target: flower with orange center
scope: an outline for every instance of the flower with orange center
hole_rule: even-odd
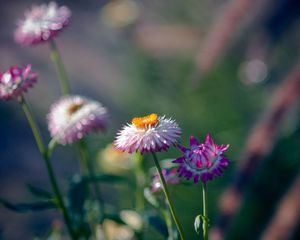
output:
[[[115,141],[115,146],[119,149],[131,153],[137,151],[142,153],[151,152],[158,152],[163,150],[167,150],[171,145],[177,144],[179,139],[181,135],[181,130],[178,125],[174,120],[170,119],[166,119],[164,116],[160,117],[156,114],[152,113],[152,114],[142,117],[136,117],[132,119],[132,123],[125,126],[123,128],[118,134]]]

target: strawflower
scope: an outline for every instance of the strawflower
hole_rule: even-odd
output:
[[[38,73],[31,71],[31,65],[29,64],[24,67],[20,67],[14,66],[9,69],[5,72],[0,72],[0,99],[7,100],[21,96],[24,93],[37,82]]]
[[[119,149],[126,152],[130,153],[138,151],[142,153],[151,152],[153,153],[168,149],[172,145],[177,144],[179,139],[181,135],[181,130],[178,125],[174,120],[163,117],[159,117],[158,115],[153,113],[147,116],[133,118],[131,124],[128,124],[119,132],[115,141],[115,146]]]
[[[48,115],[48,127],[52,137],[56,139],[59,143],[63,144],[70,144],[76,141],[81,139],[89,133],[100,130],[104,131],[106,129],[107,125],[108,116],[107,111],[99,102],[80,96],[76,95],[72,95],[63,97],[57,102],[52,105],[50,112]]]
[[[68,25],[71,15],[71,11],[65,6],[58,7],[55,2],[50,2],[49,5],[45,4],[38,6],[32,6],[31,10],[25,12],[25,19],[19,21],[17,25],[14,36],[16,42],[24,46],[35,45],[50,40],[56,36],[58,32]]]
[[[197,139],[193,136],[190,137],[190,149],[180,146],[179,147],[184,154],[183,156],[173,161],[173,163],[177,163],[180,164],[178,169],[179,175],[185,177],[189,179],[193,178],[196,184],[200,179],[204,183],[211,180],[215,177],[222,175],[223,171],[229,164],[229,160],[224,156],[224,152],[229,148],[229,145],[219,145],[215,144],[211,136],[208,134],[204,143],[199,143]]]
[[[109,144],[109,145],[99,152],[98,159],[97,163],[98,162],[101,167],[102,170],[106,172],[117,174],[122,174],[127,173],[132,169],[134,168],[134,155],[118,150],[113,144]]]
[[[166,169],[162,169],[162,172],[166,182],[169,185],[176,185],[180,183],[181,181],[182,180],[178,177],[177,170],[178,169],[172,168],[174,169],[169,168],[171,169],[164,168]],[[151,191],[153,192],[157,192],[162,191],[162,186],[159,175],[157,171],[153,177],[151,184]]]

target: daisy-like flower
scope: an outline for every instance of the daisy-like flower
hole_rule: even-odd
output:
[[[174,169],[163,169],[162,172],[165,180],[168,185],[176,185],[180,183],[181,181],[181,180],[178,176],[177,169],[173,168]],[[151,185],[151,191],[153,192],[157,192],[162,190],[162,185],[160,179],[160,178],[157,172],[156,173],[153,177]]]
[[[52,137],[56,139],[60,143],[64,145],[73,143],[75,141],[82,139],[86,135],[91,132],[99,130],[106,130],[108,117],[106,108],[103,107],[99,102],[91,100],[87,98],[75,95],[76,96],[67,96],[63,97],[57,102],[52,105],[50,112],[48,115],[48,127]]]
[[[20,67],[14,66],[9,69],[5,72],[0,72],[0,99],[7,100],[21,96],[24,93],[37,82],[38,73],[31,71],[31,65],[29,64],[24,67]]]
[[[201,178],[201,182],[205,183],[213,178],[222,174],[224,169],[229,165],[229,160],[224,156],[224,152],[229,148],[229,145],[219,145],[215,144],[213,140],[209,134],[208,134],[206,138],[205,143],[199,143],[195,137],[191,136],[190,139],[190,149],[179,146],[180,150],[185,154],[183,156],[173,161],[173,163],[179,163],[180,165],[178,171],[180,176],[187,177],[185,178],[189,179],[193,178],[196,184]]]
[[[25,46],[34,45],[47,41],[51,39],[56,36],[58,32],[68,25],[71,16],[71,12],[68,8],[64,6],[58,7],[55,2],[50,2],[49,5],[45,4],[38,6],[32,6],[31,10],[25,12],[25,19],[19,21],[17,25],[18,25],[14,35],[15,37],[15,41],[20,44]]]
[[[142,154],[148,152],[158,152],[163,150],[167,150],[171,145],[176,145],[181,134],[181,130],[178,125],[174,120],[170,119],[166,119],[164,116],[159,118],[157,114],[152,113],[150,115],[142,117],[137,117],[132,119],[132,123],[125,126],[123,128],[118,134],[115,141],[115,146],[119,149],[126,152],[131,153],[137,151],[141,152]]]

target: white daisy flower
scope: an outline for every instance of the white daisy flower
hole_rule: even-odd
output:
[[[64,144],[69,144],[81,139],[86,135],[91,132],[99,130],[105,130],[107,126],[107,121],[108,117],[106,108],[103,107],[100,103],[81,96],[75,96],[67,96],[63,97],[57,102],[52,105],[50,112],[48,115],[48,127],[52,137],[56,139],[59,143]]]
[[[137,117],[132,119],[132,123],[125,126],[123,128],[118,134],[115,141],[115,146],[119,149],[131,153],[137,151],[142,153],[149,152],[158,152],[163,150],[167,150],[171,145],[176,145],[181,135],[181,130],[178,125],[174,120],[163,117],[158,117],[158,115],[154,113],[144,117]]]

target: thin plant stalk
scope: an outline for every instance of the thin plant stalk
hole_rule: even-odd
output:
[[[203,224],[202,222],[203,232],[203,238],[204,240],[208,240],[208,226],[209,220],[208,216],[207,195],[207,188],[206,183],[203,183],[202,187],[203,203],[203,214],[202,218]]]
[[[143,211],[144,209],[144,204],[145,206],[144,199],[143,190],[145,186],[145,177],[143,167],[143,156],[140,154],[142,153],[137,152],[135,156],[135,168],[134,173],[135,171],[136,187],[136,194],[135,192],[136,200],[136,210],[139,211]]]
[[[87,173],[89,177],[93,180],[96,180],[96,172],[95,174],[93,163],[92,164],[91,159],[89,156],[87,145],[84,139],[83,139],[79,141],[80,156],[81,154],[82,165],[84,166]],[[98,184],[94,181],[93,181],[94,185],[94,188],[97,200],[99,201],[100,206],[100,212],[101,216],[100,221],[102,223],[104,219],[105,210],[104,203],[102,196],[101,191]]]
[[[86,143],[84,139],[83,139],[79,141],[79,146],[80,154],[82,162],[81,164],[85,169],[88,175],[92,180],[96,180],[96,175],[94,171],[94,167],[88,152],[88,148]],[[97,200],[99,203],[99,208],[101,217],[100,218],[100,224],[102,225],[103,235],[104,239],[108,239],[107,233],[105,228],[103,224],[105,217],[105,207],[101,192],[99,185],[95,182],[93,182],[95,192]]]
[[[176,213],[174,208],[174,204],[170,196],[169,190],[168,190],[166,182],[163,175],[162,170],[160,166],[159,162],[155,153],[152,153],[154,161],[155,164],[161,181],[163,190],[167,201],[170,209],[171,214],[173,218],[179,233],[182,240],[185,240],[186,238],[184,233],[183,228]]]
[[[49,42],[50,46],[50,55],[53,62],[55,64],[56,70],[59,76],[61,90],[64,96],[70,94],[71,91],[68,77],[62,60],[61,55],[56,44],[54,40],[52,40]]]
[[[23,97],[20,97],[18,100],[21,105],[29,123],[36,141],[38,147],[40,152],[42,155],[46,165],[46,167],[51,184],[53,190],[56,196],[57,201],[58,205],[61,210],[68,230],[69,234],[73,240],[74,240],[78,239],[74,230],[73,231],[71,220],[66,207],[64,203],[62,195],[58,185],[54,171],[49,157],[49,152],[42,139],[39,128],[33,115],[28,105]]]
[[[169,237],[168,240],[175,240],[174,232],[173,231],[173,227],[172,218],[169,211],[167,210],[162,210],[162,213],[166,223]]]

